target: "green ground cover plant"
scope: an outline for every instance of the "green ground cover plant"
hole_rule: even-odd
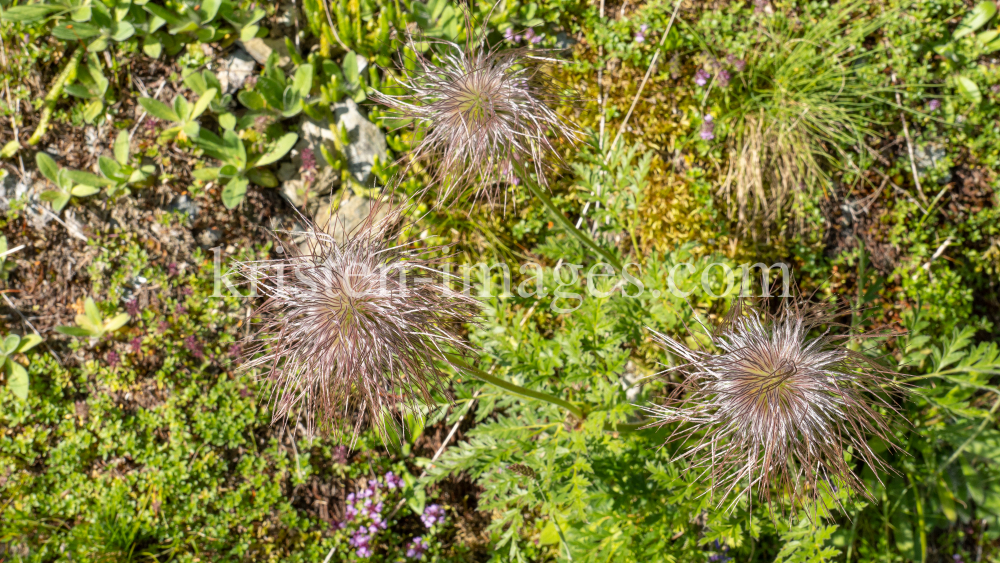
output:
[[[452,2],[445,0],[238,1],[3,0],[0,3],[0,561],[948,561],[1000,560],[1000,22],[995,1]],[[856,396],[888,424],[883,432],[842,408],[848,389],[812,396],[787,434],[761,431],[741,417],[725,435],[688,414],[705,381],[691,358],[722,358],[726,323],[767,288],[786,295],[780,263],[790,268],[788,297],[773,297],[759,318],[812,299],[838,311],[800,337],[839,340],[821,351],[877,365],[882,378]],[[420,314],[406,299],[354,301],[358,271],[329,264],[381,218],[372,201],[392,206],[398,221],[370,264],[426,264],[453,275],[423,294],[423,313],[466,282],[479,313],[444,329],[439,316]],[[762,381],[744,402],[780,412],[801,394],[811,348],[755,371],[744,363],[721,370],[719,381]],[[844,445],[835,458],[786,456],[793,480],[756,478],[754,447],[784,447],[801,438]],[[295,262],[325,276],[317,294],[328,296],[318,317],[275,289],[275,272]],[[748,435],[750,469],[724,490],[692,451],[709,443],[712,455]],[[286,337],[296,318],[321,322],[323,351]],[[311,424],[335,376],[339,392]],[[379,352],[352,356],[372,333]],[[431,333],[450,336],[410,357]],[[810,415],[829,433],[808,435]]]

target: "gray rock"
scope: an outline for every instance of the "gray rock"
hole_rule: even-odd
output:
[[[331,194],[340,183],[340,172],[328,166],[320,168],[314,180],[308,184],[297,175],[293,178],[282,182],[281,193],[293,206],[298,207],[306,206],[307,215],[313,216],[322,204],[322,198]]]
[[[927,171],[935,168],[938,162],[942,161],[947,156],[947,152],[945,148],[936,144],[929,144],[922,146],[916,146],[914,149],[914,162],[920,177],[924,177]],[[951,181],[953,175],[948,170],[937,182],[942,185]]]
[[[254,58],[245,50],[241,48],[236,48],[227,58],[220,63],[217,74],[223,90],[222,94],[231,94],[239,90],[243,85],[247,79],[253,72],[256,64]]]
[[[561,51],[566,51],[570,50],[578,43],[576,39],[572,37],[562,30],[555,35],[555,48]]]
[[[335,126],[346,129],[350,143],[346,148],[349,171],[360,184],[368,186],[373,185],[371,170],[377,156],[383,164],[387,158],[387,145],[385,136],[376,125],[371,122],[363,115],[355,102],[349,98],[342,102],[334,104]]]
[[[172,199],[166,208],[167,212],[178,213],[187,213],[189,217],[192,221],[196,218],[199,210],[197,204],[185,194]]]
[[[262,65],[266,63],[272,52],[277,52],[278,56],[278,66],[285,68],[290,67],[291,61],[288,51],[283,39],[257,38],[256,37],[246,41],[240,40],[238,42],[243,49],[258,63]]]
[[[298,176],[299,170],[299,166],[297,166],[291,162],[282,162],[280,165],[276,174],[280,182],[286,182]],[[300,155],[292,155],[293,159]]]
[[[353,194],[350,190],[341,200],[338,195],[331,198],[324,198],[323,203],[317,210],[314,216],[317,227],[333,237],[339,243],[343,243],[346,236],[351,233],[368,218],[373,200]],[[378,222],[388,214],[387,206],[382,206],[373,219]]]

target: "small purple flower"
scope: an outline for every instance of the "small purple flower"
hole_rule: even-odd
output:
[[[941,104],[940,100],[936,99],[931,99],[927,105],[928,111],[933,112],[937,111],[940,108]]]
[[[963,559],[961,555],[957,553],[953,555],[953,559],[955,563],[964,563]]]
[[[528,28],[524,33],[524,39],[532,44],[537,44],[543,41],[544,37],[544,34],[536,34],[532,28]]]
[[[120,358],[118,354],[114,351],[109,351],[106,357],[106,361],[109,367],[113,370],[119,363]]]
[[[242,353],[242,345],[238,343],[234,343],[229,347],[228,355],[232,358],[239,358]]]
[[[432,504],[426,507],[421,517],[422,521],[427,528],[430,528],[439,523],[443,523],[445,519],[445,510],[437,504]]]
[[[731,79],[731,75],[728,71],[723,69],[724,70],[720,70],[717,77],[720,88],[727,88],[729,84]]]
[[[315,179],[316,165],[316,160],[314,152],[310,148],[306,147],[301,151],[301,164],[300,168],[302,179],[308,183],[312,183]]]
[[[158,324],[158,331],[161,333],[165,333],[170,327],[169,323],[165,320],[161,320]]]
[[[187,310],[182,304],[178,303],[175,308],[175,314],[179,316],[183,315],[187,313]]]
[[[125,305],[127,314],[131,317],[137,317],[139,314],[139,307],[136,299],[133,299],[126,302]]]
[[[190,335],[184,339],[185,348],[187,348],[195,358],[200,360],[204,358],[204,353],[202,344],[198,341],[194,335]]]
[[[645,40],[645,34],[648,28],[648,24],[641,24],[639,31],[635,34],[634,41],[638,43],[643,43]]]
[[[333,461],[341,465],[348,465],[348,447],[341,445],[333,448],[332,457]],[[353,492],[348,497],[350,502],[353,502]]]
[[[358,516],[358,511],[356,507],[352,505],[347,505],[345,512],[345,520],[349,522],[354,520]]]
[[[142,342],[139,337],[134,337],[130,342],[130,347],[133,354],[137,354],[141,352],[141,346]]]
[[[349,493],[346,498],[347,502],[354,503],[356,500],[356,494],[354,493]]]
[[[331,527],[335,530],[340,530],[345,529],[347,525],[346,521],[343,521],[335,519],[331,522]]]
[[[370,546],[371,537],[363,527],[357,530],[349,541],[351,546],[356,548],[356,555],[363,558],[372,556],[372,552]]]
[[[172,277],[177,275],[179,270],[178,265],[175,263],[170,263],[167,268],[169,277]]]
[[[993,94],[1000,94],[1000,84],[997,84],[992,86],[991,87],[990,89]]]
[[[390,471],[385,474],[385,478],[386,486],[391,490],[404,487],[404,483],[401,477],[397,476],[391,471]]]
[[[429,548],[427,541],[422,536],[417,536],[407,545],[406,558],[411,558],[416,560],[420,560]]]
[[[747,62],[744,60],[736,57],[730,54],[726,56],[726,61],[733,67],[736,72],[741,72],[745,69]]]
[[[520,42],[521,38],[521,34],[515,34],[515,33],[512,27],[504,31],[504,36],[506,40],[515,43]]]
[[[146,132],[149,133],[155,132],[159,127],[160,124],[158,119],[151,117],[147,117],[143,122],[143,127]]]
[[[694,82],[699,86],[705,86],[708,82],[712,75],[704,69],[699,69],[695,75]]]
[[[714,130],[715,126],[714,119],[711,114],[707,114],[704,118],[703,122],[701,126],[700,135],[701,139],[707,141],[711,140],[715,138],[714,134]]]

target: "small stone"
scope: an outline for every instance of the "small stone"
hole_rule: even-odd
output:
[[[559,31],[555,37],[555,49],[562,51],[569,51],[577,44],[577,40],[563,31]]]
[[[168,205],[166,209],[168,212],[175,213],[187,213],[189,218],[192,220],[196,219],[199,210],[197,204],[186,195],[180,195],[172,200]]]
[[[936,144],[929,144],[922,146],[919,145],[914,148],[914,162],[920,177],[925,176],[927,171],[936,167],[937,163],[942,160],[947,156],[947,152],[945,148]],[[948,170],[937,182],[942,185],[949,183],[952,179],[952,175]]]
[[[241,48],[236,48],[227,58],[220,63],[217,75],[223,90],[222,94],[231,94],[239,90],[253,72],[256,64],[254,58],[245,50]]]
[[[272,52],[277,52],[278,56],[278,66],[284,68],[290,67],[291,63],[291,59],[283,39],[257,38],[256,37],[245,41],[239,39],[238,43],[258,64],[265,65]]]
[[[307,206],[306,212],[311,216],[322,204],[322,198],[332,193],[336,187],[340,185],[340,172],[328,166],[321,167],[314,181],[308,184],[298,176],[282,183],[282,195],[295,207]]]
[[[337,128],[343,127],[347,131],[350,144],[346,148],[348,164],[348,169],[357,181],[363,185],[369,186],[374,184],[371,172],[376,156],[383,164],[387,158],[387,145],[385,137],[378,127],[367,119],[353,100],[348,99],[334,105],[335,124]]]
[[[298,173],[299,167],[291,162],[282,162],[278,168],[277,175],[279,181],[286,182],[294,178]],[[296,154],[292,156],[295,158]]]
[[[201,231],[198,235],[197,240],[200,247],[207,249],[217,247],[222,238],[222,231],[219,229],[214,227]]]

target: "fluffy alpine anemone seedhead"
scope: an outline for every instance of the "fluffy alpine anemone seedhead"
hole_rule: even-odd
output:
[[[847,450],[874,470],[889,470],[870,448],[866,438],[872,434],[891,444],[887,420],[879,413],[879,407],[890,413],[896,410],[886,402],[884,389],[899,390],[889,372],[870,359],[841,345],[844,338],[825,333],[809,338],[811,330],[839,325],[832,321],[842,310],[822,304],[786,305],[776,314],[769,313],[759,304],[737,300],[727,318],[711,337],[717,353],[698,351],[658,333],[657,340],[686,363],[676,368],[687,377],[667,405],[646,407],[659,424],[682,422],[669,441],[695,439],[695,445],[679,457],[691,457],[711,480],[711,494],[721,493],[720,504],[738,487],[750,497],[756,488],[759,498],[771,503],[772,493],[787,494],[796,504],[808,496],[815,498],[823,485],[846,485],[864,496],[871,496],[844,457]]]
[[[377,101],[397,111],[403,118],[414,120],[419,140],[411,155],[411,163],[421,162],[430,167],[441,190],[441,199],[463,194],[472,184],[476,186],[476,197],[492,199],[502,186],[515,183],[511,163],[515,162],[524,169],[533,169],[541,183],[545,183],[545,170],[548,157],[559,159],[549,135],[562,136],[575,142],[581,134],[567,119],[557,114],[554,107],[569,100],[550,79],[540,72],[538,55],[546,51],[527,49],[490,49],[483,40],[470,40],[465,49],[455,43],[435,41],[439,51],[433,61],[417,55],[415,72],[402,67],[402,86],[409,92],[405,95],[391,96],[376,92],[372,95]]]
[[[387,420],[398,419],[420,399],[429,400],[432,390],[441,391],[442,372],[434,362],[449,363],[444,351],[449,349],[461,354],[468,350],[459,334],[463,323],[474,322],[480,307],[473,297],[450,288],[429,253],[432,249],[409,251],[395,243],[400,217],[398,208],[379,221],[380,205],[372,205],[367,221],[338,240],[310,224],[304,249],[292,242],[292,233],[274,233],[281,259],[242,263],[238,270],[268,298],[253,314],[261,320],[245,351],[245,368],[262,368],[262,378],[269,383],[275,421],[290,416],[302,416],[310,427],[340,429],[342,421],[351,421],[356,435],[367,418],[386,440]]]

